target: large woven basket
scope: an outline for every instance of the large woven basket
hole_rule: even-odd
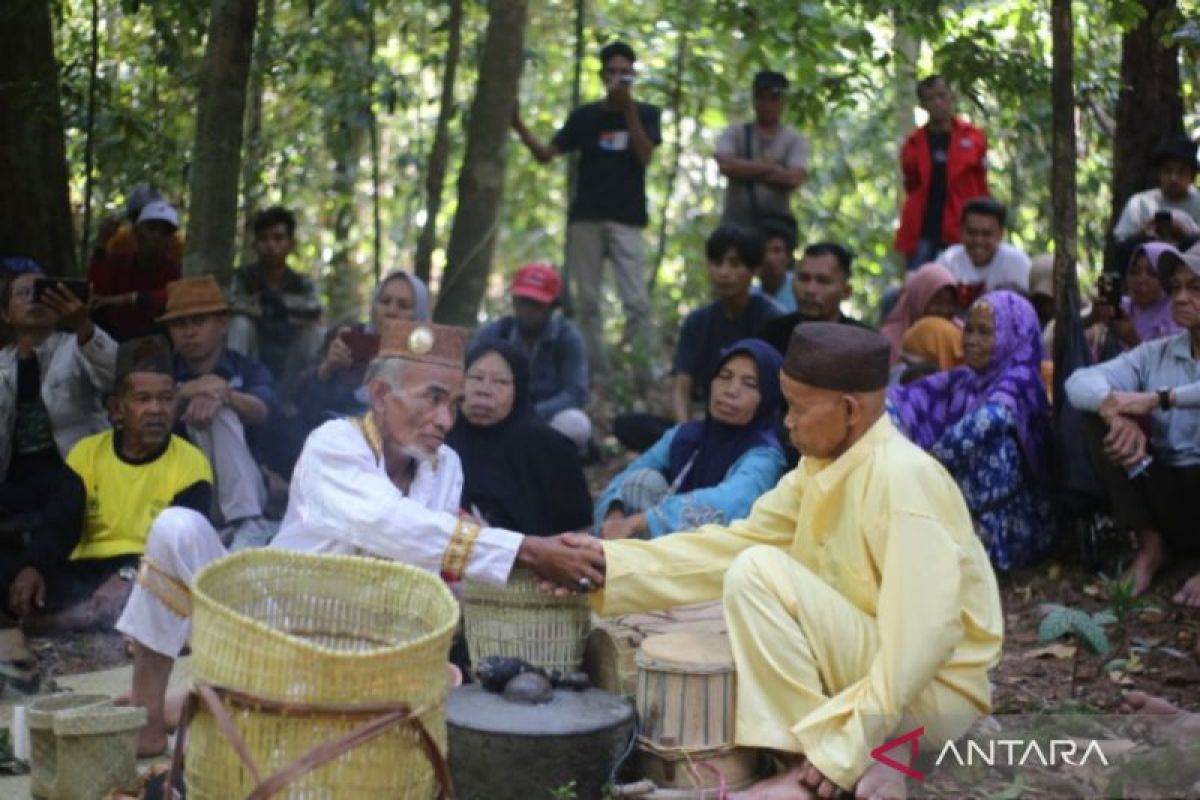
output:
[[[136,746],[138,733],[148,720],[145,708],[95,705],[71,710],[54,716],[54,731],[58,746],[57,771],[49,796],[50,800],[103,800],[111,790],[128,788],[138,780]]]
[[[28,708],[26,717],[30,739],[30,789],[33,796],[39,798],[49,797],[58,771],[58,743],[54,733],[54,718],[60,714],[73,710],[110,703],[110,695],[95,693],[76,693],[64,692],[36,699]]]
[[[590,626],[590,611],[587,596],[577,595],[560,598],[540,592],[533,574],[522,568],[514,568],[506,586],[494,586],[472,581],[464,581],[462,597],[465,633],[471,659],[475,665],[488,656],[516,657],[548,670],[573,671],[579,669],[583,659],[585,642]]]
[[[439,578],[410,566],[369,558],[302,554],[267,548],[240,552],[208,565],[196,578],[193,589],[192,665],[195,682],[231,692],[258,696],[294,709],[285,713],[235,702],[222,693],[222,704],[263,777],[290,765],[311,748],[341,738],[373,717],[379,707],[402,702],[410,706],[443,755],[447,746],[444,707],[447,688],[446,658],[459,611],[452,595]],[[415,726],[402,723],[296,778],[277,796],[299,798],[383,797],[428,799],[437,793],[434,773]],[[211,712],[202,706],[191,723],[186,752],[188,797],[214,800],[247,797],[256,783]]]

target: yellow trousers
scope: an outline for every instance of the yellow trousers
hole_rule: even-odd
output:
[[[792,729],[834,696],[868,677],[880,645],[875,621],[810,570],[773,546],[754,546],[736,556],[724,578],[723,602],[737,674],[736,740],[739,745],[803,754],[804,748]],[[895,728],[895,736],[923,724],[927,729],[922,745],[959,736],[981,710],[954,690],[938,682],[937,676],[906,710]],[[869,760],[869,753],[848,752],[846,742],[825,741],[805,754],[826,776],[846,789],[851,789]]]

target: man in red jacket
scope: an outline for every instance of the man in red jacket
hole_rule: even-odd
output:
[[[937,74],[920,80],[917,89],[918,100],[929,116],[927,124],[914,130],[904,141],[901,151],[901,167],[906,195],[894,244],[895,249],[905,255],[908,269],[912,270],[934,259],[945,248],[960,241],[960,224],[963,206],[971,199],[988,196],[985,159],[987,147],[986,135],[978,128],[954,116],[954,97],[945,81]]]

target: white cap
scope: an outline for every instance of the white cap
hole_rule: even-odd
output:
[[[1195,274],[1200,275],[1200,243],[1197,243],[1181,254],[1181,259],[1191,270]]]
[[[177,212],[166,200],[155,200],[145,205],[138,216],[137,224],[154,220],[167,222],[175,228],[179,229],[179,221]]]

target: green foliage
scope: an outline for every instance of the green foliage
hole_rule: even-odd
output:
[[[567,783],[550,790],[548,796],[551,800],[573,800],[577,799],[576,783],[573,779]]]
[[[1095,652],[1101,655],[1107,655],[1111,649],[1104,627],[1116,622],[1116,618],[1109,612],[1090,614],[1082,610],[1055,604],[1043,619],[1038,630],[1038,637],[1040,642],[1051,642],[1069,634],[1074,635],[1085,643]]]
[[[1137,612],[1153,607],[1153,603],[1145,597],[1134,595],[1134,582],[1132,578],[1122,576],[1118,567],[1117,574],[1112,577],[1100,572],[1101,582],[1110,604],[1108,611],[1113,623],[1125,624]]]
[[[781,68],[793,80],[786,120],[808,134],[814,147],[809,181],[797,195],[802,240],[838,239],[857,252],[853,307],[868,318],[883,288],[901,275],[891,247],[899,200],[896,160],[900,138],[922,119],[904,70],[945,74],[959,94],[959,110],[988,131],[991,190],[1011,207],[1011,237],[1031,253],[1047,251],[1050,240],[1050,39],[1047,4],[1030,0],[885,3],[881,0],[720,2],[587,0],[581,96],[585,102],[601,96],[596,53],[604,42],[623,37],[639,52],[638,98],[664,107],[663,142],[650,166],[647,253],[656,254],[660,224],[665,234],[653,301],[667,350],[682,313],[708,299],[701,244],[718,217],[723,185],[710,154],[719,131],[750,114],[749,82],[757,68]],[[280,202],[299,210],[300,228],[295,264],[321,280],[336,316],[361,314],[374,275],[369,125],[379,124],[382,269],[410,265],[425,213],[423,179],[436,115],[446,37],[446,5],[436,0],[276,0],[263,79],[263,158],[255,176],[264,203]],[[152,181],[185,211],[197,85],[208,12],[206,0],[101,2],[99,89],[95,165],[97,219],[121,210],[128,189]],[[1109,214],[1110,141],[1102,116],[1112,116],[1119,87],[1120,35],[1141,17],[1138,0],[1111,0],[1101,12],[1077,2],[1077,72],[1080,94],[1078,169],[1081,261],[1098,266]],[[514,140],[510,149],[493,278],[483,313],[507,310],[507,276],[528,260],[562,261],[567,201],[566,165],[538,166]],[[548,138],[569,112],[574,72],[574,17],[570,3],[530,0],[527,60],[521,95],[523,116],[539,137]],[[55,0],[72,197],[81,202],[90,18],[90,0]],[[487,4],[475,1],[466,6],[448,178],[435,257],[435,286],[455,209],[454,182],[463,153],[466,109],[477,80],[477,59]],[[1200,41],[1194,13],[1181,13],[1177,26],[1162,33],[1188,48]],[[615,292],[607,298],[613,340],[622,326]],[[913,65],[896,45],[905,35],[920,42]],[[1189,61],[1183,72],[1187,106],[1197,74]],[[669,182],[678,148],[678,177]],[[678,74],[681,103],[673,107]]]

